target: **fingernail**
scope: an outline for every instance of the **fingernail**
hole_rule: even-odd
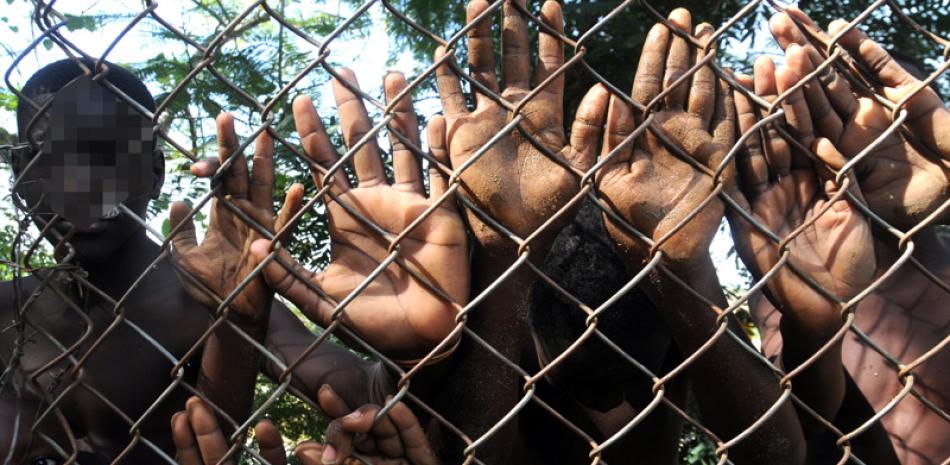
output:
[[[332,445],[327,444],[324,448],[323,452],[321,456],[321,462],[325,465],[335,465],[337,456],[337,453],[335,449]]]
[[[348,418],[352,420],[357,420],[361,418],[363,414],[361,410],[357,410],[347,415]]]

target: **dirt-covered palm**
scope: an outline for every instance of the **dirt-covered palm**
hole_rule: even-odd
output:
[[[463,192],[483,211],[522,238],[527,237],[552,216],[579,190],[579,177],[552,160],[516,129],[498,141],[462,173]],[[593,88],[579,105],[569,144],[563,129],[563,107],[564,77],[560,75],[547,84],[520,109],[522,128],[541,145],[578,170],[585,171],[592,166],[595,156],[595,147],[607,101],[607,92],[600,86]],[[530,54],[526,19],[512,3],[505,3],[502,38],[502,75],[505,89],[499,92],[493,48],[490,15],[469,31],[469,62],[471,77],[515,106],[533,90],[530,80]],[[448,149],[453,168],[459,168],[514,119],[506,108],[480,92],[476,92],[476,107],[473,112],[467,109],[458,77],[446,63],[437,72],[438,85],[447,123]],[[538,60],[534,75],[534,87],[540,86],[564,64],[564,45],[558,38],[541,30],[539,34]],[[479,243],[490,252],[513,250],[516,244],[504,238],[472,212],[468,212],[469,222]],[[564,29],[560,3],[549,0],[542,7],[541,20],[559,33]],[[547,245],[572,216],[563,214],[558,223],[549,228],[538,238]],[[468,4],[467,16],[470,23],[490,6],[485,0],[474,0]],[[441,47],[435,57],[440,60],[444,52]]]
[[[173,228],[185,223],[172,240],[174,259],[185,288],[193,298],[214,310],[219,303],[202,288],[207,288],[220,299],[228,297],[259,263],[250,253],[251,243],[262,236],[223,202],[215,198],[212,202],[210,223],[201,245],[197,243],[194,224],[189,216],[190,208],[184,202],[174,202],[170,212],[170,223]],[[302,186],[294,185],[286,196],[284,206],[276,219],[273,210],[273,140],[263,131],[256,141],[253,172],[249,174],[247,163],[243,155],[239,153],[220,180],[223,193],[230,202],[265,229],[272,233],[277,230],[300,208]],[[252,323],[266,322],[273,294],[261,276],[257,276],[231,302],[232,313]],[[216,119],[220,160],[203,160],[191,166],[195,176],[212,177],[218,169],[239,147],[232,115],[224,113]]]
[[[869,206],[885,220],[898,226],[908,227],[923,219],[943,204],[950,196],[950,135],[939,129],[950,124],[950,112],[932,89],[927,86],[907,103],[908,117],[903,126],[918,143],[912,143],[900,130],[887,137],[856,166],[857,178]],[[832,69],[805,87],[805,94],[819,136],[826,137],[848,158],[856,156],[885,132],[891,124],[890,110],[872,98],[855,95],[845,79]],[[858,29],[853,29],[842,36],[840,43],[851,56],[872,72],[882,94],[896,104],[919,88],[920,81],[909,73],[882,48]],[[792,15],[817,35],[826,39],[845,29],[847,23],[840,20],[832,22],[826,35],[801,10],[789,9],[788,13],[777,15],[771,21],[772,32],[781,46],[788,51],[789,66],[799,77],[811,73],[824,59],[817,49],[806,41],[803,34],[791,20]]]
[[[655,241],[660,240],[698,208],[713,190],[712,178],[678,157],[665,147],[655,135],[649,132],[622,148],[602,167],[598,177],[600,191],[605,201],[632,226]],[[689,81],[668,94],[661,111],[654,112],[653,124],[661,129],[696,162],[714,172],[722,161],[734,137],[735,114],[728,86],[717,80],[711,69],[703,67],[694,77],[690,88]],[[693,55],[684,39],[674,35],[664,24],[656,24],[648,35],[633,87],[633,98],[645,104],[651,101],[688,69]],[[668,263],[687,266],[707,255],[709,245],[720,223],[723,212],[722,202],[715,198],[660,247]],[[606,156],[622,144],[635,129],[639,120],[625,102],[614,96],[611,100],[607,118],[605,142],[602,156]],[[646,260],[650,248],[606,214],[607,230],[628,256],[635,260]],[[684,31],[692,30],[689,11],[678,9],[671,13],[670,20]],[[713,29],[706,23],[696,28],[696,36],[702,40],[711,36]],[[733,171],[730,165],[723,173],[723,179],[730,183]]]
[[[749,138],[739,156],[740,176],[738,202],[760,224],[782,239],[807,222],[813,221],[789,243],[789,263],[839,299],[848,299],[864,289],[873,278],[876,263],[870,225],[867,219],[845,197],[832,201],[839,189],[830,170],[811,161],[804,154],[793,152],[789,144],[780,141],[776,132],[770,131],[764,142],[756,134]],[[841,325],[838,305],[807,283],[786,265],[781,268],[767,284],[769,294],[776,306],[799,325],[827,336]],[[734,211],[729,217],[739,256],[757,278],[766,274],[780,259],[779,245]],[[797,89],[783,103],[789,133],[809,146],[822,162],[835,169],[840,169],[847,161],[828,139],[815,139],[813,124],[802,91]],[[739,82],[750,89],[754,86],[757,95],[770,101],[796,84],[801,78],[788,67],[777,71],[769,58],[756,61],[755,77],[739,76]],[[741,132],[748,131],[757,120],[756,111],[745,95],[735,94]],[[851,193],[864,200],[851,176]]]
[[[330,265],[320,273],[309,272],[284,253],[281,260],[294,268],[310,285],[298,279],[276,260],[264,270],[267,281],[317,323],[325,326],[331,323],[336,303],[342,302],[368,278],[389,256],[388,241],[404,231],[447,190],[447,179],[435,168],[430,170],[430,195],[426,197],[419,160],[407,147],[392,136],[394,184],[387,181],[377,143],[369,142],[354,155],[353,167],[360,184],[351,187],[343,174],[338,174],[332,191],[344,203],[386,232],[390,237],[383,239],[373,228],[360,221],[335,200],[327,205],[332,254]],[[342,316],[343,323],[363,339],[394,358],[413,359],[424,355],[445,338],[455,325],[456,310],[452,305],[396,263],[391,263],[348,303]],[[468,299],[470,275],[464,226],[452,200],[448,198],[399,243],[399,260],[447,294],[455,303],[464,304]],[[331,168],[339,159],[309,98],[303,96],[294,102],[294,117],[306,152],[313,161],[325,168]],[[360,98],[335,79],[333,86],[345,139],[350,146],[360,140],[372,126]],[[395,106],[396,117],[390,128],[404,135],[416,148],[420,146],[416,117],[408,95]],[[440,116],[430,120],[428,130],[429,146],[435,158],[448,162],[445,147],[445,122]],[[401,74],[393,73],[386,76],[385,89],[387,98],[392,99],[408,85]],[[267,241],[258,241],[252,251],[261,258],[268,254]],[[357,81],[351,71],[344,69],[340,72],[354,87]],[[314,171],[319,186],[324,174]],[[328,299],[314,291],[311,286],[321,289]]]

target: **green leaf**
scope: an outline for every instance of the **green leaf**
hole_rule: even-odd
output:
[[[42,42],[43,47],[47,50],[51,50],[53,46],[53,42],[49,39],[44,39]]]
[[[66,28],[70,31],[73,31],[81,29],[93,32],[97,29],[97,22],[95,18],[91,16],[80,16],[68,14],[64,14],[67,20]]]

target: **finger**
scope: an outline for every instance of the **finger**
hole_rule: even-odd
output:
[[[678,35],[672,33],[669,51],[667,58],[664,79],[664,89],[670,89],[675,81],[682,77],[690,67],[690,49],[687,41]],[[668,93],[665,100],[668,110],[684,110],[689,89],[688,79]],[[692,29],[690,12],[683,8],[677,8],[671,12],[668,18],[673,25],[688,35]]]
[[[529,42],[526,19],[514,5],[516,4],[523,8],[526,0],[511,0],[506,2],[503,8],[503,24],[502,41],[503,77],[505,87],[527,89],[529,85],[530,71],[530,57]]]
[[[578,107],[571,129],[570,138],[570,148],[567,159],[570,164],[578,170],[586,172],[595,164],[597,149],[600,138],[608,112],[608,108],[611,98],[609,91],[601,84],[597,84],[586,93]]]
[[[550,34],[541,28],[539,35],[538,61],[535,72],[535,82],[538,86],[556,72],[564,63],[564,45],[558,36]],[[548,0],[543,3],[541,14],[541,19],[543,23],[563,36],[564,20],[561,6],[557,1]],[[564,77],[562,73],[546,87],[544,91],[554,95],[557,102],[561,102],[564,91]]]
[[[793,137],[805,147],[811,147],[815,137],[811,116],[801,88],[793,92],[781,103],[785,114],[786,126]],[[800,81],[800,77],[791,69],[784,67],[776,71],[776,81],[778,92],[783,93],[789,90]],[[796,150],[792,155],[791,163],[793,167],[804,168],[810,166],[810,161]]]
[[[322,465],[321,460],[320,461],[323,451],[323,445],[312,441],[305,441],[297,446],[294,451],[294,455],[302,465]]]
[[[311,161],[328,170],[339,161],[339,155],[330,140],[310,97],[306,96],[300,96],[293,101],[293,112],[296,127],[305,153]],[[337,193],[347,190],[350,186],[346,174],[341,170],[334,175],[334,189]],[[311,167],[311,174],[318,188],[322,188],[323,174]]]
[[[324,384],[319,388],[317,398],[318,404],[325,414],[331,418],[339,418],[353,411],[346,403],[333,389],[330,385]]]
[[[715,105],[712,117],[711,125],[713,140],[718,144],[728,147],[732,147],[736,140],[737,122],[736,108],[732,86],[726,80],[718,79],[715,100]],[[725,71],[731,75],[731,71],[727,70]]]
[[[182,411],[177,413],[172,417],[171,426],[172,439],[177,451],[176,455],[177,461],[180,465],[202,465],[201,458],[195,437],[188,419],[187,412]]]
[[[207,178],[211,177],[217,172],[221,165],[220,159],[215,158],[203,158],[193,163],[190,167],[191,174],[197,177]]]
[[[689,91],[687,111],[702,118],[704,128],[709,128],[716,107],[717,85],[717,78],[711,66],[703,66],[692,76],[692,85]],[[713,36],[714,28],[709,24],[703,23],[696,27],[695,34],[700,43],[705,43]],[[704,58],[702,49],[698,48],[696,52],[696,64]],[[711,47],[709,53],[714,54],[715,50]]]
[[[236,199],[242,199],[247,197],[248,189],[248,172],[247,163],[244,155],[239,153],[234,155],[240,145],[235,132],[233,116],[228,113],[222,113],[216,119],[217,135],[219,150],[219,158],[222,165],[233,155],[234,160],[222,177],[224,193]]]
[[[444,118],[438,115],[430,119],[427,128],[427,140],[430,153],[433,157],[447,167],[451,166],[445,141],[446,135],[446,126]],[[443,195],[448,189],[448,177],[442,173],[434,163],[430,163],[429,172],[430,199],[437,199]],[[452,199],[448,199],[440,206],[455,211],[455,204]]]
[[[327,465],[331,465],[339,463],[343,460],[341,456],[345,458],[352,453],[352,437],[343,431],[341,421],[338,419],[331,422],[325,431],[326,443],[323,447],[320,459],[320,463]]]
[[[380,408],[379,406],[372,404],[365,404],[354,411],[338,419],[344,431],[351,434],[369,433],[375,426],[375,417]],[[395,431],[393,426],[393,433]]]
[[[799,27],[792,21],[793,17],[817,36],[826,40],[831,40],[806,14],[795,8],[787,8],[785,13],[777,14],[770,19],[770,26],[773,34],[783,49],[789,49],[794,43],[803,47],[813,70],[825,61],[825,57],[813,46],[809,42]],[[856,108],[856,102],[850,88],[850,84],[833,67],[828,67],[818,77],[819,82],[827,94],[826,98],[837,112],[843,117],[849,117]],[[810,104],[815,103],[816,107],[811,109],[816,122],[824,118],[823,102],[816,90],[806,94]],[[802,78],[808,73],[803,73],[801,69],[793,68]]]
[[[266,212],[272,212],[273,206],[274,168],[273,160],[274,148],[273,139],[266,131],[262,131],[256,141],[253,168],[250,177],[250,183],[249,190],[250,200],[254,206]]]
[[[198,445],[204,464],[218,464],[228,451],[229,447],[224,435],[214,415],[198,397],[191,397],[186,404],[188,417]],[[223,463],[233,465],[233,460],[229,459]]]
[[[264,420],[255,425],[255,436],[258,446],[260,455],[271,465],[286,465],[287,461],[282,438],[276,427],[269,420]]]
[[[405,454],[402,442],[398,430],[388,415],[385,415],[372,425],[371,433],[375,443],[379,451],[389,457],[403,457]],[[344,419],[344,426],[348,422]],[[353,414],[361,413],[362,412],[358,411]]]
[[[797,7],[792,6],[785,9],[789,16],[798,21],[801,26],[811,34],[817,37],[822,41],[826,43],[830,41],[830,38],[807,14]]]
[[[424,194],[424,189],[421,174],[421,165],[415,153],[394,135],[395,131],[417,148],[421,145],[420,140],[417,117],[412,104],[411,93],[407,93],[393,108],[394,118],[389,124],[390,141],[393,148],[393,159],[394,187],[399,190]],[[384,86],[387,102],[389,103],[408,87],[404,74],[396,72],[391,72],[384,78]]]
[[[790,166],[790,149],[787,141],[781,138],[774,127],[780,123],[775,120],[767,125],[764,134],[763,147],[766,160],[772,177],[782,177],[788,174]],[[776,99],[778,92],[775,77],[775,65],[771,58],[763,56],[756,60],[754,64],[754,85],[756,94],[767,101],[772,102]]]
[[[352,147],[367,135],[372,128],[372,125],[362,100],[359,95],[353,92],[337,79],[333,79],[333,90],[340,119],[341,126],[347,147]],[[385,183],[386,179],[380,156],[380,152],[375,140],[372,140],[362,146],[352,158],[353,167],[359,182],[359,187],[369,187]],[[339,75],[355,88],[359,87],[355,74],[349,68],[340,68]]]
[[[651,29],[644,43],[644,47],[638,64],[631,96],[637,102],[643,105],[647,105],[661,93],[667,53],[669,47],[670,35],[669,29],[663,23],[657,23]]]
[[[297,278],[297,275],[302,276],[307,281],[319,286],[318,275],[306,269],[290,256],[286,249],[283,248],[277,252],[277,258],[269,262],[264,268],[264,277],[269,286],[277,293],[288,299],[302,311],[308,318],[321,325],[328,325],[332,311],[331,306],[326,302],[302,280]],[[265,239],[258,239],[251,244],[251,253],[258,262],[265,260],[270,253],[270,241]],[[284,264],[291,268],[295,272],[288,271]]]
[[[468,110],[462,90],[459,78],[448,63],[454,61],[454,57],[450,57],[436,69],[436,80],[441,102],[446,116],[450,121],[459,116],[468,113]],[[445,48],[441,46],[436,49],[435,56],[435,61],[439,62],[445,54]]]
[[[173,251],[177,254],[186,254],[195,247],[197,246],[197,241],[194,223],[188,216],[192,210],[185,202],[177,201],[171,205],[169,216],[170,229],[173,230],[181,224],[184,223],[172,238]]]
[[[827,137],[837,141],[843,130],[843,123],[838,114],[834,111],[828,98],[817,76],[804,85],[804,93],[809,113],[817,131]],[[810,57],[810,50],[817,52],[810,44],[805,47],[794,44],[787,48],[786,55],[788,67],[798,75],[803,78],[814,71],[813,63]]]
[[[417,418],[405,404],[398,402],[390,411],[388,415],[397,429],[404,449],[406,458],[414,465],[437,465],[438,462],[425,434]]]
[[[757,131],[745,138],[744,149],[737,155],[737,166],[739,171],[740,181],[739,185],[744,194],[751,201],[763,192],[768,189],[768,166],[763,153],[759,132]],[[751,100],[741,92],[735,92],[734,96],[739,130],[743,136],[751,130],[758,120],[757,113]],[[753,77],[745,75],[737,75],[736,79],[739,84],[748,89],[754,88]]]
[[[469,52],[468,57],[471,76],[480,83],[497,94],[499,87],[496,75],[496,68],[492,36],[492,15],[487,16],[468,32],[469,46]],[[489,4],[484,0],[473,0],[468,5],[466,11],[466,23],[468,24],[472,22],[489,8]],[[494,100],[476,91],[477,106],[481,107],[494,104]]]
[[[835,181],[836,173],[842,169],[848,161],[837,149],[831,141],[825,138],[818,138],[813,144],[812,149],[824,166],[818,165],[819,176],[823,179],[826,193],[830,197],[835,195],[840,187]],[[849,189],[863,204],[865,200],[861,192],[853,171],[848,173]]]
[[[299,183],[294,183],[288,190],[285,197],[284,202],[278,214],[274,227],[275,233],[278,233],[298,214],[302,207],[304,190],[304,186]],[[280,242],[285,246],[289,244],[292,238],[294,227],[291,227],[279,237]]]
[[[852,56],[857,58],[872,71],[881,84],[888,87],[899,87],[915,83],[919,81],[909,73],[899,64],[879,45],[868,37],[863,31],[855,27],[845,33],[841,38],[840,43]],[[842,20],[835,20],[829,26],[829,34],[835,36],[847,27],[848,23]]]
[[[375,413],[380,409],[376,405],[364,405],[355,411],[334,421],[329,425],[325,434],[326,440],[321,459],[324,464],[332,464],[337,463],[349,457],[353,451],[353,441],[356,434],[369,432],[373,426]]]
[[[605,123],[604,141],[601,155],[602,159],[613,154],[613,158],[608,159],[596,175],[599,183],[609,185],[622,176],[629,173],[631,160],[635,145],[632,140],[622,147],[620,146],[629,138],[635,127],[632,111],[627,103],[615,96],[611,95]]]
[[[781,12],[772,16],[769,21],[770,30],[776,41],[784,51],[792,44],[796,44],[803,46],[809,43],[807,39],[803,33],[787,12]]]
[[[816,86],[820,85],[830,105],[841,119],[847,119],[856,112],[858,107],[856,97],[852,92],[850,84],[846,78],[840,74],[834,66],[829,66],[816,76],[817,81]],[[814,70],[826,60],[816,48],[811,45],[802,46],[810,64],[810,69]],[[816,100],[816,110],[821,108],[822,102],[817,92],[809,97]]]

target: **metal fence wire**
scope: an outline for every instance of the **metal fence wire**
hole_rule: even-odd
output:
[[[950,292],[944,272],[933,264],[947,264],[946,258],[929,260],[918,252],[920,237],[940,222],[950,204],[945,191],[942,198],[910,218],[897,218],[890,212],[875,208],[873,195],[863,183],[877,170],[895,169],[882,162],[867,162],[896,139],[913,147],[929,147],[928,142],[908,128],[918,116],[908,109],[950,66],[947,60],[925,79],[908,83],[887,82],[888,63],[868,62],[843,45],[849,34],[879,9],[888,8],[892,14],[944,50],[944,59],[950,51],[950,40],[922,28],[895,1],[877,0],[831,36],[805,24],[800,16],[791,15],[802,31],[813,65],[810,74],[800,76],[790,87],[763,91],[721,65],[715,45],[720,37],[739,21],[764,6],[780,13],[786,7],[774,1],[751,1],[719,27],[684,31],[647,1],[628,0],[620,3],[591,29],[569,37],[541,18],[551,12],[539,13],[515,1],[497,0],[485,5],[468,24],[447,38],[428,30],[387,0],[368,0],[326,37],[311,37],[284,18],[270,1],[258,0],[248,5],[239,16],[229,19],[228,26],[209,43],[197,43],[161,16],[158,2],[149,0],[100,56],[89,56],[70,39],[65,16],[56,11],[55,2],[37,0],[31,17],[40,33],[6,72],[6,85],[21,101],[33,105],[37,114],[31,126],[50,108],[51,102],[32,102],[10,78],[22,59],[47,40],[80,65],[88,76],[154,123],[154,137],[198,163],[200,158],[159,123],[168,110],[166,104],[183,94],[198,75],[211,76],[221,85],[246,98],[246,104],[261,115],[261,121],[252,122],[251,135],[230,146],[220,165],[213,165],[212,188],[184,216],[190,219],[213,200],[237,221],[250,226],[244,234],[255,234],[270,241],[270,253],[227,289],[218,289],[175,259],[178,250],[176,235],[189,233],[183,223],[164,235],[127,205],[119,205],[120,215],[133,219],[161,244],[161,252],[128,289],[98,289],[89,276],[94,273],[75,264],[71,230],[65,236],[54,226],[61,217],[40,214],[20,196],[13,195],[18,233],[12,256],[5,262],[14,274],[14,302],[2,302],[17,309],[14,316],[5,320],[3,394],[18,399],[34,396],[39,404],[35,415],[8,414],[3,421],[18,425],[27,421],[34,441],[52,449],[57,462],[83,463],[83,453],[96,442],[78,440],[87,432],[75,430],[80,418],[120,418],[122,423],[109,425],[110,431],[122,430],[128,439],[124,447],[108,457],[113,463],[126,463],[136,450],[138,460],[157,463],[177,463],[166,431],[142,425],[168,424],[160,406],[182,392],[204,398],[230,432],[231,453],[257,463],[268,463],[245,434],[282,396],[299,395],[313,408],[320,409],[313,393],[302,392],[293,380],[300,375],[294,370],[324,345],[340,343],[329,336],[336,336],[353,349],[381,362],[395,383],[375,417],[382,420],[400,401],[408,405],[429,429],[438,428],[440,437],[429,440],[462,444],[457,450],[432,444],[446,463],[485,463],[496,444],[504,443],[517,423],[527,429],[526,412],[532,408],[544,423],[557,425],[587,447],[589,463],[607,463],[611,447],[641,435],[649,435],[654,419],[661,414],[689,425],[713,444],[720,464],[736,461],[735,449],[746,445],[767,451],[783,443],[774,424],[792,410],[802,425],[807,424],[836,444],[834,462],[877,463],[877,457],[863,456],[851,447],[857,441],[870,436],[906,407],[916,409],[920,415],[936,418],[915,435],[938,430],[935,437],[950,435],[950,416],[947,412],[948,386],[923,374],[929,367],[939,371],[936,360],[946,360],[950,329],[946,322],[948,295],[918,303],[937,325],[927,338],[909,330],[895,340],[882,341],[873,336],[879,327],[860,324],[862,305],[884,291],[895,292],[893,282],[909,274],[926,277],[929,296]],[[340,36],[356,21],[366,18],[375,8],[413,28],[421,38],[440,44],[444,53],[395,95],[381,101],[351,84],[345,87],[380,115],[377,120],[348,134],[348,145],[335,160],[319,160],[275,128],[274,109],[305,77],[323,73],[345,82],[350,74],[329,64]],[[549,245],[546,241],[575,216],[582,203],[594,207],[613,236],[630,257],[632,278],[600,306],[582,301],[542,268]],[[688,69],[669,69],[653,91],[633,96],[623,89],[630,84],[609,82],[585,60],[586,44],[617,15],[629,9],[643,9],[672,31],[671,47],[691,56]],[[298,285],[321,297],[329,322],[307,347],[292,358],[273,352],[258,334],[247,331],[231,308],[249,286],[259,282],[266,268],[277,263],[296,277]],[[266,101],[241,89],[215,66],[219,51],[250,16],[263,14],[313,46],[311,63]],[[566,411],[546,393],[543,383],[556,384],[556,370],[584,370],[572,359],[595,341],[649,382],[619,387],[626,390],[641,389],[642,402],[612,430],[598,432],[577,420],[577,411]],[[366,243],[382,251],[359,283],[351,283],[347,293],[321,289],[320,281],[289,262],[280,241],[307,212],[325,213],[330,208],[362,230]],[[372,341],[356,326],[360,320],[348,316],[348,309],[363,299],[375,298],[374,282],[391,279],[386,273],[397,273],[454,314],[450,328],[440,333],[438,341],[427,341],[424,357],[390,350],[384,337]],[[152,112],[110,82],[109,54],[138,24],[146,22],[157,24],[198,52],[188,76]],[[366,163],[359,159],[381,134],[388,134],[397,150],[429,168],[431,200],[394,230],[392,224],[379,224],[357,197],[346,191],[348,165]],[[792,299],[811,297],[834,305],[837,325],[793,365],[781,357],[766,356],[769,348],[757,349],[734,321],[739,310],[765,292],[784,315],[796,311],[782,307],[783,288],[791,279],[806,285]],[[226,189],[234,181],[232,167],[244,163],[244,152],[262,132],[314,170],[315,187],[304,193],[301,211],[282,220],[275,231],[271,217],[258,215],[248,209],[248,201]],[[213,335],[222,327],[230,327],[263,362],[277,367],[276,384],[263,403],[257,404],[247,417],[231,418],[218,401],[186,374]],[[567,302],[584,325],[540,364],[527,362],[509,347],[498,347],[497,332],[516,331],[530,319],[517,309],[506,309],[505,318],[488,319],[485,304],[505,286],[515,281],[543,286],[560,301]],[[162,262],[172,262],[182,281],[204,289],[212,306],[212,321],[186,349],[167,347],[146,319],[128,318],[127,304]],[[754,282],[729,303],[721,297],[718,285],[701,286],[680,263],[684,249],[695,243],[708,248],[709,242],[695,237],[702,233],[698,224],[724,211],[735,232],[744,230],[754,239],[752,248],[773,250],[771,257],[753,268]],[[886,115],[885,127],[879,127],[870,141],[857,149],[838,167],[805,138],[800,122],[789,113],[806,105],[812,109],[815,125],[828,124],[814,109],[812,97],[837,84],[881,107]],[[822,414],[822,407],[799,395],[804,384],[822,382],[808,375],[840,350],[863,353],[884,360],[886,365],[874,367],[873,377],[894,389],[873,403],[858,420],[846,425]],[[551,60],[550,50],[563,47],[573,53],[520,92],[502,92],[492,76],[495,62],[471,53],[471,40],[490,40],[489,23],[498,14],[513,15],[541,33],[550,48],[539,52],[542,60]],[[490,277],[472,275],[472,293],[463,297],[446,287],[462,270],[447,275],[433,272],[432,263],[417,255],[421,230],[434,227],[432,219],[457,205],[469,228],[483,229],[469,234],[470,242],[490,235],[500,257],[493,257],[495,263],[504,263]],[[878,271],[850,292],[799,257],[796,247],[808,248],[815,240],[816,222],[851,221],[873,231],[880,242],[892,245],[892,254],[878,253]],[[442,95],[449,132],[451,158],[430,139],[426,151],[414,135],[418,129],[398,125],[400,114],[416,89],[438,80],[440,87],[453,86],[456,78],[471,90],[477,105],[492,105],[491,110],[503,115],[501,124],[479,140],[458,142],[451,140],[462,119],[470,117],[462,94]],[[631,353],[622,332],[611,331],[609,313],[631,311],[612,305],[639,286],[660,289],[646,292],[662,311],[664,324],[675,326],[680,305],[702,305],[704,314],[682,310],[694,319],[692,324],[671,330],[679,355],[673,362],[657,363],[644,360],[643,353]],[[604,121],[579,117],[573,123],[573,137],[585,130],[598,132],[594,141],[565,152],[551,142],[550,128],[538,128],[539,100],[553,98],[568,71],[588,74],[610,98],[606,135],[600,136]],[[546,201],[544,207],[520,214],[517,205],[494,206],[491,199],[478,197],[492,186],[466,184],[477,170],[499,166],[498,152],[507,150],[511,157],[543,157],[551,162],[529,161],[545,169],[521,173],[522,179],[506,179],[507,172],[493,173],[498,183],[524,187],[524,176],[546,178],[551,191],[535,197]],[[511,374],[507,400],[492,402],[481,396],[454,399],[458,404],[477,410],[487,402],[493,408],[504,405],[505,413],[480,424],[470,421],[447,403],[434,401],[448,379],[432,384],[424,378],[430,365],[444,369],[448,376],[479,375],[502,377]],[[163,386],[153,386],[154,397],[145,402],[113,397],[98,384],[108,376],[102,365],[118,356],[110,353],[134,350],[138,352],[118,354],[135,358],[146,352],[164,358],[163,370],[171,367]],[[755,197],[772,194],[771,187],[800,179],[791,171],[802,168],[801,162],[825,167],[817,190],[826,189],[826,199],[796,221],[779,224],[756,208]],[[747,364],[766,373],[767,384],[744,378],[739,386],[728,384],[738,380],[724,374],[719,385],[693,378],[690,388],[704,415],[685,405],[678,385],[703,370],[714,375],[731,371],[724,359]],[[667,104],[676,98],[685,103],[686,89],[704,81],[709,85],[713,95],[690,95],[689,106],[695,97],[706,103],[705,126],[677,126]],[[724,410],[731,399],[745,398],[755,411],[740,427],[722,427],[724,419],[712,417],[702,404],[711,395],[721,395]],[[651,184],[665,203],[650,214],[658,217],[638,220],[637,214],[649,208],[642,199],[629,202],[623,198],[633,187],[617,188],[618,179],[647,183],[650,175],[662,180]],[[31,257],[45,238],[55,236],[57,264],[33,268]],[[638,159],[653,149],[675,158],[676,173],[662,172],[663,166]],[[454,56],[464,38],[469,37],[469,61],[487,60],[470,68],[455,64]],[[49,325],[58,316],[78,324],[65,339]],[[42,141],[30,140],[11,148],[37,160]],[[114,416],[97,416],[71,407],[79,397]],[[667,178],[689,172],[689,189],[674,193],[663,189],[678,186]],[[579,152],[596,150],[602,138],[607,148],[588,162],[580,161]],[[905,463],[948,463],[949,457],[918,457]],[[718,143],[721,150],[698,147],[695,131],[709,133],[702,144]],[[51,300],[64,310],[52,316],[38,309]],[[13,189],[25,178],[36,163],[21,166]],[[372,454],[358,448],[353,455],[364,463],[373,463]],[[626,381],[609,373],[595,373],[615,385]],[[933,342],[924,347],[909,348],[912,337]],[[88,299],[106,302],[106,308],[87,309]],[[122,348],[109,342],[121,334],[124,341],[136,340]],[[617,178],[617,165],[630,166],[625,178]],[[111,374],[128,378],[128,383],[136,383],[136,373]],[[34,219],[42,230],[39,234],[28,232]],[[475,360],[485,365],[465,368],[455,367]],[[865,375],[850,374],[860,389]],[[766,335],[770,322],[759,320],[760,331]],[[782,150],[792,154],[791,161],[780,162]],[[13,446],[3,445],[9,449],[4,463],[11,463]],[[279,294],[289,291],[287,285],[274,285]],[[564,189],[556,181],[562,177],[571,180]],[[832,246],[853,253],[846,242]],[[787,324],[783,321],[782,332],[789,347]],[[852,211],[852,219],[842,219],[842,210]],[[619,120],[624,114],[628,119],[611,127],[611,119]],[[640,72],[636,78],[650,84],[649,77]],[[483,354],[483,358],[463,356],[462,352]],[[525,142],[512,153],[513,140]],[[689,198],[676,208],[680,193]],[[423,394],[416,388],[423,383],[430,383]],[[853,187],[855,180],[861,180],[862,193]],[[27,362],[29,351],[42,351]],[[476,385],[485,380],[471,379],[465,383]],[[34,284],[25,284],[29,275],[36,277]],[[643,144],[660,144],[661,149],[648,148]],[[458,150],[466,151],[465,157],[455,158]],[[254,170],[264,163],[255,157]],[[483,263],[473,264],[475,274]],[[779,326],[771,323],[771,331],[778,331]],[[733,102],[734,98],[738,109],[738,123]],[[854,258],[851,267],[863,263]],[[549,120],[551,127],[562,122]],[[652,58],[645,55],[640,65]],[[490,323],[475,324],[480,318]],[[368,247],[362,242],[351,246]]]

